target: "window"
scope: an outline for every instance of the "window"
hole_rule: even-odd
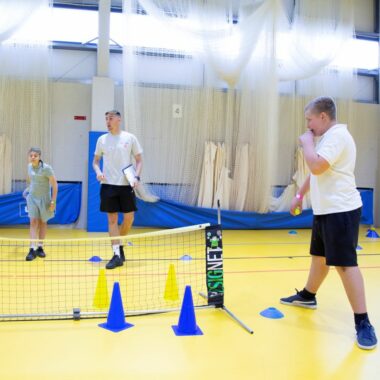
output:
[[[53,47],[67,49],[96,50],[98,34],[98,13],[95,7],[86,8],[82,7],[55,6],[49,9],[49,14],[42,15],[43,20],[39,19],[36,15],[32,16],[29,21],[13,35],[9,40],[31,40],[34,35],[37,39],[44,37],[53,42]],[[365,84],[366,91],[363,101],[369,102],[370,93],[375,93],[372,102],[378,102],[379,54],[379,33],[367,32],[357,32],[357,38],[350,43],[333,63],[339,66],[353,67],[357,69],[359,76],[366,76],[358,82]],[[195,41],[189,41],[186,36],[177,33],[173,36],[158,26],[154,20],[141,12],[137,12],[134,16],[132,29],[134,33],[131,37],[133,44],[153,50],[162,49],[169,52],[191,45]],[[110,31],[110,45],[111,51],[121,53],[121,46],[123,42],[123,14],[114,10],[111,14]],[[375,31],[378,27],[378,19],[376,19]]]
[[[49,9],[48,14],[37,14],[32,16],[9,40],[29,40],[33,39],[40,40],[46,39],[49,41],[64,41],[84,44],[97,38],[98,34],[98,11],[53,7]]]
[[[353,67],[358,69],[371,70],[376,70],[379,66],[379,46],[378,42],[369,40],[361,39],[355,39],[350,42],[343,50],[339,56],[335,59],[334,64],[338,66],[349,67]]]

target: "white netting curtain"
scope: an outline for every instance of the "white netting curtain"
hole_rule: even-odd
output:
[[[12,154],[12,149],[10,141],[5,135],[0,135],[0,161],[1,165],[0,178],[0,195],[9,193],[11,192],[12,176],[12,171],[10,166],[5,163],[11,162]]]
[[[47,34],[44,29],[48,24],[49,0],[18,0],[12,1],[0,0],[0,135],[7,145],[7,158],[0,156],[0,165],[7,174],[4,180],[3,193],[18,189],[17,183],[26,179],[27,152],[31,145],[41,147],[45,159],[50,160],[50,125],[48,101],[48,43],[45,39]],[[38,34],[40,37],[34,38],[32,33],[22,32],[23,27],[34,17],[40,18],[39,24],[41,29]]]
[[[281,0],[141,0],[137,2],[124,1],[125,28],[124,55],[124,99],[127,128],[139,136],[144,147],[145,157],[144,179],[161,198],[204,207],[215,207],[217,199],[221,200],[223,208],[262,212],[286,207],[287,200],[272,202],[272,188],[280,182],[289,183],[297,169],[294,160],[298,136],[304,127],[303,107],[312,96],[328,94],[344,99],[345,106],[351,99],[352,71],[330,66],[336,54],[353,36],[352,1],[334,0],[297,0],[293,9],[286,8]],[[292,163],[278,173],[285,157]]]

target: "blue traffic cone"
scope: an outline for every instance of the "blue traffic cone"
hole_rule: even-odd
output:
[[[178,325],[174,325],[172,326],[174,333],[178,336],[186,336],[199,335],[203,335],[203,333],[196,323],[195,313],[194,308],[192,294],[191,290],[191,286],[186,286],[180,314],[179,318]]]
[[[375,229],[373,228],[369,228],[371,229],[368,229],[366,236],[366,237],[373,238],[379,238],[379,236]]]
[[[123,330],[128,328],[133,327],[133,325],[125,322],[125,316],[122,301],[119,283],[115,281],[113,288],[111,302],[106,323],[99,324],[98,326],[109,330],[115,332],[119,332]]]

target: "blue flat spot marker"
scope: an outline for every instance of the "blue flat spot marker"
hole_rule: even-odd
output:
[[[294,235],[297,234],[297,231],[293,230],[291,230],[287,233]]]
[[[362,250],[362,248],[359,244],[356,249],[357,250]]]
[[[192,260],[192,257],[190,255],[186,254],[184,255],[179,259],[184,261],[188,261]]]
[[[368,229],[366,236],[366,237],[373,238],[379,238],[379,236],[376,231],[377,230],[372,229]]]
[[[133,246],[133,243],[131,242],[127,242],[128,247],[129,246]]]
[[[274,307],[270,307],[260,312],[260,315],[267,318],[274,319],[280,319],[284,317],[284,314],[280,311]]]
[[[102,258],[98,256],[93,256],[87,261],[94,262],[101,262],[102,260]]]

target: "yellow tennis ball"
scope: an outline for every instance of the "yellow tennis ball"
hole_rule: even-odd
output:
[[[296,216],[301,214],[301,211],[299,207],[297,207],[296,209],[295,207],[294,214],[295,216],[296,214]]]

